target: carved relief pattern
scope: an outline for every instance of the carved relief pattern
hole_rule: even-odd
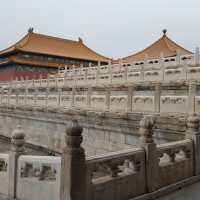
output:
[[[159,166],[159,188],[164,187],[166,186],[182,180],[190,177],[193,176],[193,166],[191,161],[189,160],[184,160],[180,162],[175,162],[175,163],[163,166]]]

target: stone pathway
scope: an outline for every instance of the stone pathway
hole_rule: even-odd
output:
[[[155,200],[200,200],[200,182],[199,182],[195,184],[194,184],[179,190],[175,192],[169,194],[163,197],[161,197]]]

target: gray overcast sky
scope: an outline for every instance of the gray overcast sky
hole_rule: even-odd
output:
[[[178,44],[191,51],[194,52],[196,47],[200,46],[200,0],[39,0],[0,0],[0,51],[15,43],[27,33],[29,27],[34,27],[34,32],[52,36],[74,40],[78,40],[78,37],[82,37],[84,44],[98,53],[108,57],[116,59],[122,57],[128,56],[141,50],[150,45],[162,36],[162,29],[167,27],[167,35]]]

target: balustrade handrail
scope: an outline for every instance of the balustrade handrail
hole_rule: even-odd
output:
[[[139,153],[143,153],[145,152],[143,148],[139,147],[137,148],[136,148],[125,150],[115,152],[107,153],[99,155],[92,156],[88,157],[86,157],[86,163],[89,164],[98,162],[99,164],[111,161],[113,158],[117,158],[118,157],[123,156],[125,159],[135,155]]]

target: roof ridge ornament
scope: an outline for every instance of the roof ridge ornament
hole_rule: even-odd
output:
[[[79,43],[81,43],[82,45],[83,41],[81,37],[77,38],[79,39]]]
[[[166,35],[167,29],[163,29],[163,35]]]
[[[28,33],[31,33],[32,34],[34,29],[35,28],[31,27],[28,29]]]

